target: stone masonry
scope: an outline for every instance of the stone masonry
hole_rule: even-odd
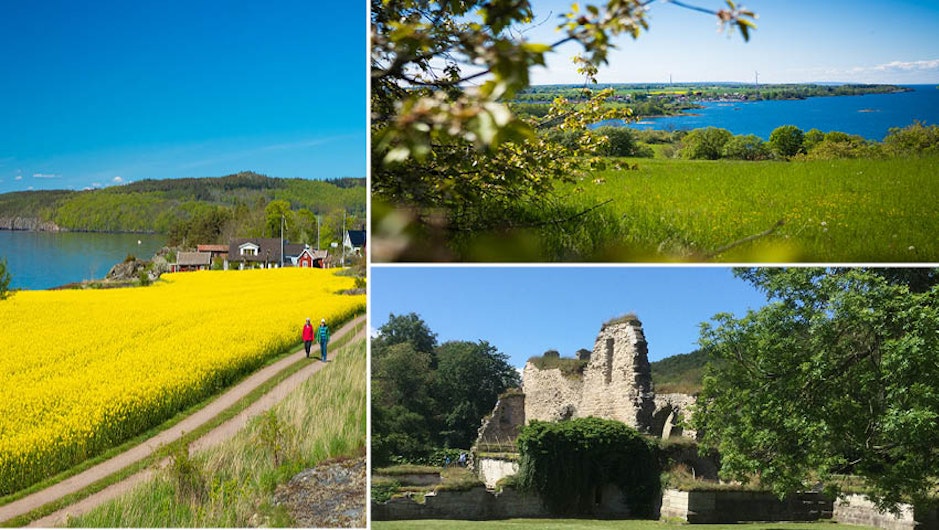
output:
[[[642,432],[650,432],[655,408],[647,346],[640,321],[634,317],[628,316],[605,323],[596,338],[583,378],[566,378],[557,370],[540,370],[528,362],[523,373],[525,400],[525,420],[557,421],[561,419],[592,416],[620,421]]]

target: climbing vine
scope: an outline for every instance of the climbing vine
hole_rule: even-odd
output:
[[[597,492],[610,483],[619,487],[633,516],[653,516],[655,502],[661,491],[659,458],[655,446],[633,429],[620,422],[590,417],[561,422],[533,421],[522,430],[517,442],[520,455],[518,483],[521,488],[536,491],[551,511],[558,515],[590,515],[596,506]]]

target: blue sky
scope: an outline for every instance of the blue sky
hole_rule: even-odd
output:
[[[0,125],[0,192],[30,189],[78,189],[124,183],[145,178],[219,176],[248,169],[276,177],[328,178],[366,175],[366,139],[367,7],[363,1],[344,2],[211,0],[97,0],[89,3],[68,0],[0,1]]]
[[[376,329],[388,321],[389,314],[418,313],[441,342],[449,340],[486,340],[508,356],[513,366],[520,367],[531,357],[553,348],[569,358],[580,348],[592,349],[597,332],[605,321],[632,311],[642,320],[651,361],[696,349],[701,324],[722,311],[740,316],[765,304],[765,296],[734,276],[728,267],[554,266],[526,267],[465,267],[375,266],[371,269],[370,292],[371,328]]]
[[[628,36],[617,40],[618,49],[598,77],[599,83],[668,82],[670,74],[675,82],[706,81],[753,82],[758,71],[760,82],[773,83],[826,81],[914,84],[939,84],[939,1],[888,0],[741,0],[736,2],[758,13],[757,28],[747,44],[737,33],[731,37],[717,32],[716,17],[687,10],[661,0],[650,5],[649,30],[634,41]],[[524,35],[534,42],[553,42],[560,36],[554,31],[559,16],[570,4],[570,0],[533,0],[537,20]],[[582,83],[569,59],[576,50],[575,46],[566,46],[552,56],[547,69],[537,68],[532,71],[534,84]],[[690,4],[716,10],[727,6],[723,0],[685,0]],[[586,0],[582,4],[596,3]]]

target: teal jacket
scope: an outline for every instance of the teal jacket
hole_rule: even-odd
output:
[[[317,329],[315,337],[316,341],[321,343],[329,341],[330,335],[329,331],[328,326],[324,325],[320,325]]]

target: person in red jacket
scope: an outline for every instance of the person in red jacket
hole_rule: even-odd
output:
[[[302,339],[304,342],[304,346],[307,359],[310,356],[311,348],[314,338],[314,330],[310,318],[307,318],[304,326],[302,332]]]

